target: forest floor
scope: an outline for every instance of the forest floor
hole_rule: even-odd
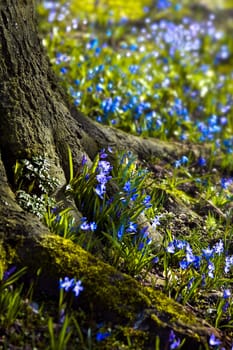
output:
[[[59,212],[56,202],[47,189],[56,186],[56,181],[49,178],[42,197],[38,198],[32,195],[36,180],[41,185],[40,170],[45,168],[44,160],[35,158],[30,164],[25,160],[17,164],[15,174],[18,200],[21,206],[39,216],[52,232],[76,242],[92,254],[132,277],[142,285],[160,291],[221,332],[221,340],[211,334],[204,349],[233,349],[233,291],[232,282],[233,248],[232,242],[233,228],[232,214],[233,188],[233,29],[232,20],[233,6],[226,2],[226,8],[222,8],[223,2],[200,3],[191,5],[184,1],[178,4],[173,1],[156,1],[153,7],[149,1],[128,1],[127,6],[121,1],[100,1],[83,5],[74,0],[62,3],[45,1],[39,8],[41,35],[55,71],[61,78],[61,83],[70,95],[71,102],[86,115],[101,124],[112,126],[145,139],[155,138],[170,144],[178,144],[184,151],[181,157],[172,159],[164,154],[159,158],[141,159],[126,151],[113,154],[111,148],[99,152],[90,169],[84,161],[77,174],[71,177],[67,189],[67,196],[72,196],[84,216],[78,220],[70,209]],[[72,288],[81,296],[86,283],[75,280],[61,280],[59,306],[51,300],[47,303],[33,298],[33,285],[27,291],[16,283],[24,271],[1,271],[0,296],[0,349],[78,349],[107,349],[112,333],[111,327],[107,324],[98,324],[93,321],[79,326],[72,313],[66,316],[63,309],[66,291]],[[167,344],[167,349],[185,349],[185,340],[171,332]],[[128,334],[119,346],[116,340],[114,349],[139,349]],[[154,349],[160,349],[158,338]],[[70,172],[72,175],[72,159],[70,159]],[[107,185],[107,192],[101,184]]]

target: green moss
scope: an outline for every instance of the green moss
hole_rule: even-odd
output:
[[[6,268],[6,255],[4,247],[3,249],[3,244],[0,240],[0,249],[1,253],[0,258],[0,278],[1,280],[2,275]]]
[[[166,323],[162,321],[154,314],[153,315],[152,313],[151,318],[155,324],[159,327],[164,327],[162,328],[166,327]]]
[[[5,271],[6,271],[9,265],[12,264],[15,259],[16,254],[14,249],[8,245],[7,245],[2,241],[0,241],[0,253],[1,251],[0,258],[0,280],[1,278],[1,274]]]

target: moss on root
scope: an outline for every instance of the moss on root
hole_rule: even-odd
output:
[[[3,242],[0,241],[0,276],[1,278],[1,273],[6,270],[6,254],[5,250],[3,246]]]

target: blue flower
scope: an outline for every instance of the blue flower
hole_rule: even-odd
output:
[[[75,294],[76,297],[80,294],[81,290],[82,292],[84,288],[83,287],[81,284],[82,284],[81,280],[80,280],[76,282],[72,290]]]
[[[220,340],[216,338],[214,334],[211,334],[209,341],[209,345],[212,346],[218,346],[222,343],[221,342]]]
[[[104,91],[103,85],[99,83],[97,84],[96,85],[96,90],[97,92],[101,92]]]
[[[155,217],[152,221],[152,227],[156,229],[158,225],[159,226],[160,225],[160,221],[159,220],[161,216],[162,215],[159,215],[155,216]]]
[[[184,259],[180,261],[179,264],[181,269],[186,270],[190,264],[191,263],[187,262],[188,261]]]
[[[169,342],[173,342],[175,339],[175,334],[173,330],[171,330],[169,336]]]
[[[149,196],[148,194],[143,200],[143,204],[144,204],[146,208],[150,208],[152,205],[150,202],[151,198],[150,194]]]
[[[214,253],[214,250],[209,247],[206,249],[202,249],[203,256],[204,256],[206,260],[208,260],[213,257]]]
[[[110,336],[110,332],[98,332],[96,335],[96,341],[98,342],[102,341],[108,337]]]
[[[67,277],[65,277],[63,281],[61,277],[59,283],[60,284],[60,288],[66,290],[64,291],[69,291],[72,287],[73,289],[74,283],[75,283],[74,278],[70,279]]]
[[[172,343],[170,345],[170,350],[177,349],[179,347],[180,343],[180,339],[179,338],[177,339]]]
[[[138,250],[140,251],[143,250],[144,246],[144,243],[142,242],[140,242],[138,246]]]
[[[136,192],[135,194],[133,194],[130,198],[131,201],[135,201],[137,199],[138,195]]]
[[[127,181],[124,186],[123,189],[125,192],[129,193],[131,189],[131,185],[130,181]]]
[[[188,243],[187,242],[186,249],[186,258],[188,263],[191,263],[195,261],[196,259],[196,258],[193,253],[192,250],[192,249]]]
[[[137,65],[130,65],[129,68],[130,73],[134,74],[137,73],[138,69],[139,71],[139,66]]]
[[[167,245],[166,251],[173,254],[174,252],[175,254],[175,247],[173,243],[174,242],[169,242],[168,247]]]
[[[87,162],[87,158],[84,154],[81,161],[81,165],[84,166]]]
[[[197,269],[199,269],[201,264],[201,257],[199,256],[194,256],[193,266]]]
[[[97,47],[99,42],[98,39],[99,38],[94,38],[90,39],[89,43],[87,45],[87,49],[93,49]]]
[[[108,157],[107,152],[106,154],[105,149],[102,149],[100,152],[100,159],[104,159]]]
[[[230,304],[227,300],[223,306],[222,307],[222,311],[225,313],[229,308]]]
[[[180,162],[181,160],[181,164],[184,165],[188,163],[188,157],[186,156],[182,156]]]
[[[110,172],[112,170],[112,166],[111,165],[108,161],[105,161],[101,160],[103,161],[99,161],[98,166],[98,170],[101,174],[101,172],[105,173],[105,174]]]
[[[229,272],[231,267],[233,264],[233,256],[226,256],[225,261],[225,263],[224,272],[227,273]]]
[[[215,267],[213,263],[209,261],[208,264],[208,275],[210,278],[214,278],[214,276],[213,272],[215,269]]]
[[[107,178],[106,174],[102,173],[98,174],[96,176],[97,181],[101,184],[104,184],[108,182],[108,176]]]
[[[222,240],[218,240],[220,241],[214,245],[213,249],[215,253],[220,255],[221,254],[224,252],[224,245]]]
[[[106,188],[105,184],[98,184],[94,190],[98,196],[102,199],[104,198],[103,196],[106,192]]]
[[[205,166],[206,166],[207,163],[205,158],[203,157],[199,157],[197,162],[198,166],[202,167]]]
[[[221,178],[221,187],[224,189],[226,189],[232,184],[233,180],[230,178]]]
[[[117,233],[118,239],[121,240],[122,240],[124,233],[124,225],[121,225]]]
[[[87,92],[92,92],[93,91],[93,87],[91,86],[90,85],[87,89]]]
[[[178,337],[177,339],[173,330],[171,330],[169,336],[170,350],[172,350],[178,348],[180,344],[180,340]]]
[[[176,160],[174,164],[175,169],[176,168],[179,168],[181,165],[181,161],[180,160]]]
[[[95,231],[97,227],[97,224],[94,222],[90,222],[89,227],[91,231]]]
[[[177,249],[182,250],[186,247],[187,243],[186,241],[176,240],[174,240],[174,244]]]
[[[187,287],[189,290],[192,286],[195,279],[194,278],[193,276],[189,281],[187,285]]]
[[[82,220],[82,224],[80,226],[81,229],[85,231],[90,229],[90,226],[85,217],[80,220]]]
[[[136,233],[137,231],[137,224],[132,222],[129,222],[129,225],[127,229],[126,228],[126,232],[132,233]]]
[[[16,270],[16,266],[12,266],[12,267],[8,269],[8,270],[4,272],[3,277],[3,281],[7,280],[15,271]]]
[[[201,283],[202,287],[205,287],[206,283],[206,275],[204,274],[202,274]]]
[[[71,279],[68,278],[70,277],[66,277],[65,276],[64,281],[61,277],[59,283],[60,284],[60,288],[65,290],[67,292],[71,290],[75,293],[75,296],[78,296],[81,291],[83,290],[83,286],[80,284],[83,282],[79,281],[81,280],[77,281],[73,278]]]
[[[231,292],[230,289],[225,289],[223,292],[223,298],[226,299],[230,297],[231,296]]]

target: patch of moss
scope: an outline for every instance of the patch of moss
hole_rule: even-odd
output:
[[[1,253],[0,258],[0,279],[1,277],[1,273],[2,275],[3,271],[5,271],[6,265],[6,255],[5,251],[3,247],[3,244],[0,240],[0,249]]]
[[[16,253],[15,255],[15,250],[8,245],[4,244],[3,241],[0,241],[0,278],[2,273],[7,270],[8,266],[12,264],[15,259]]]

